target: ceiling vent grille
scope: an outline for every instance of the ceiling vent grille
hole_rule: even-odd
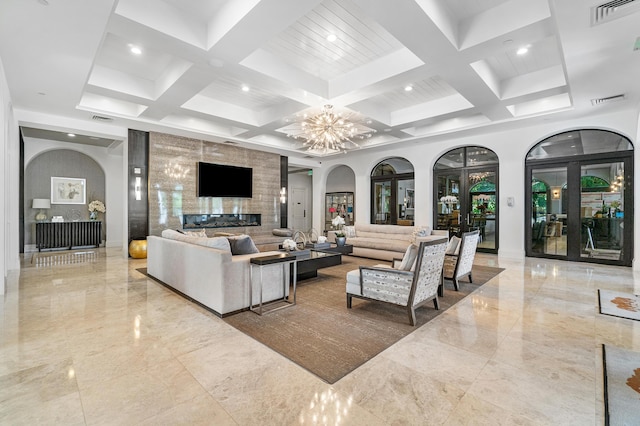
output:
[[[604,104],[618,101],[626,99],[624,94],[619,94],[621,95],[617,95],[603,98],[592,99],[591,102],[592,106],[595,106]]]
[[[105,122],[109,122],[114,120],[111,118],[97,115],[93,115],[92,118],[92,120],[100,121]]]
[[[591,21],[592,26],[613,20],[640,10],[640,0],[613,0],[592,8],[592,17]]]

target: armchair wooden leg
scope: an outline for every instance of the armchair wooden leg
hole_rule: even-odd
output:
[[[433,300],[434,304],[434,308],[437,310],[441,309],[440,308],[439,305],[439,301],[437,297],[436,296]]]
[[[415,326],[416,322],[415,311],[413,307],[409,307],[408,310],[409,317],[409,321],[411,326]]]
[[[458,279],[454,277],[453,279],[454,287],[455,291],[459,291],[459,284]]]
[[[438,296],[440,297],[444,297],[444,282],[440,282],[442,283],[438,286]]]
[[[347,294],[347,308],[350,309],[352,308],[352,296],[349,294]]]
[[[468,278],[469,278],[469,282],[471,283],[473,282],[472,279],[472,275],[473,274],[469,273]]]

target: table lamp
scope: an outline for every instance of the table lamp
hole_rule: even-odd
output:
[[[40,209],[36,216],[35,217],[36,221],[41,222],[47,220],[47,216],[45,212],[44,213],[44,209],[49,209],[50,207],[50,200],[48,199],[33,199],[32,208],[35,209]]]

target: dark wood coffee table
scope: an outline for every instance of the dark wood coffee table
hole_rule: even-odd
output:
[[[343,255],[352,254],[353,252],[353,245],[347,244],[346,244],[342,246],[338,246],[334,243],[330,246],[332,247],[321,249],[321,251],[337,253],[339,253]]]
[[[317,277],[317,273],[318,269],[339,265],[342,263],[342,257],[341,253],[322,250],[307,249],[299,252],[293,251],[288,253],[296,257],[296,262],[297,272],[296,277],[298,281],[310,278]]]

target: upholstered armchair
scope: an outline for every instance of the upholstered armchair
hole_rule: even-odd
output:
[[[463,233],[459,244],[459,248],[455,248],[455,250],[446,254],[444,268],[444,278],[453,281],[455,290],[459,292],[459,284],[458,280],[468,275],[469,282],[472,282],[472,268],[475,255],[479,238],[479,230]]]
[[[437,293],[442,280],[442,271],[446,249],[448,244],[447,237],[436,240],[420,243],[414,267],[410,270],[398,270],[387,267],[361,267],[355,271],[351,271],[347,276],[347,308],[352,308],[352,297],[373,301],[379,301],[407,307],[410,324],[415,325],[415,309],[432,300],[434,304],[435,309],[439,309],[439,305]],[[359,272],[359,282],[356,283],[349,279],[350,274],[352,277]]]

